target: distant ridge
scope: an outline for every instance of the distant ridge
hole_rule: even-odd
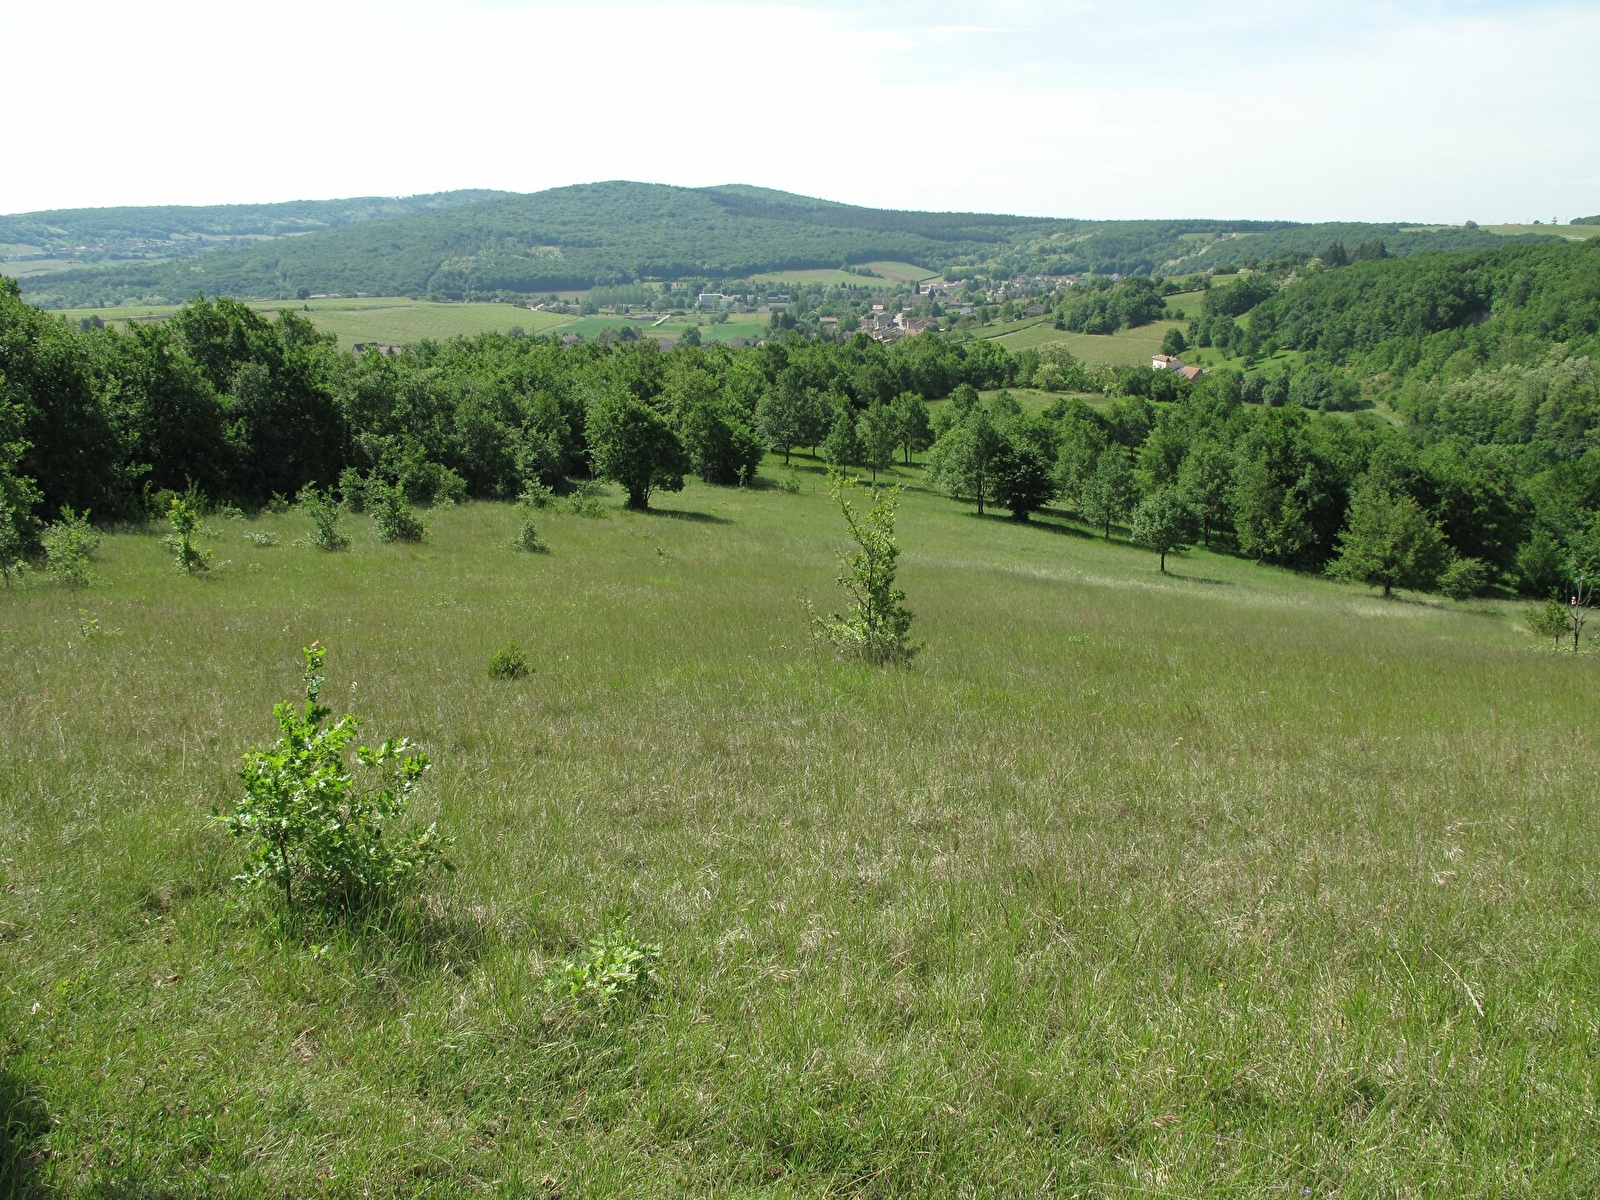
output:
[[[65,238],[170,237],[179,224],[194,242],[178,260],[169,255],[133,263],[60,264],[68,269],[21,279],[24,292],[33,303],[56,307],[181,300],[198,292],[286,300],[300,292],[474,298],[508,298],[638,281],[736,279],[751,274],[895,260],[953,273],[1144,274],[1243,263],[1287,250],[1316,251],[1335,238],[1352,243],[1381,238],[1393,254],[1489,248],[1509,239],[1485,230],[1414,231],[1399,223],[1310,225],[1244,220],[1089,221],[1005,215],[873,209],[740,184],[698,188],[610,180],[528,194],[457,192],[398,200],[314,201],[285,205],[89,210],[0,218],[0,241],[23,242],[59,228]],[[208,240],[233,239],[225,248],[199,253]]]

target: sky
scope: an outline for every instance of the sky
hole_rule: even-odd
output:
[[[744,182],[871,206],[1092,218],[1190,217],[1438,222],[1565,221],[1600,209],[1600,4],[1504,0],[1119,0],[839,0],[685,0],[227,0],[0,0],[0,55],[12,112],[0,150],[0,212],[137,204],[204,204],[420,193],[475,186],[524,192],[613,178],[696,186]]]

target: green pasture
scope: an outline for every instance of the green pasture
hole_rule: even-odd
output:
[[[441,303],[396,297],[356,297],[324,300],[296,301],[250,301],[250,307],[269,314],[287,308],[313,321],[321,331],[337,334],[341,349],[349,350],[357,342],[407,343],[427,338],[442,340],[455,336],[507,331],[516,326],[531,334],[547,332],[572,318],[513,305],[485,303]],[[73,323],[95,314],[108,323],[124,324],[130,321],[164,320],[178,310],[177,305],[66,310],[60,314]]]
[[[1592,225],[1509,223],[1482,225],[1482,229],[1498,234],[1510,236],[1528,234],[1554,235],[1571,240],[1585,240],[1600,234],[1600,226]],[[1454,228],[1449,226],[1420,226],[1414,228],[1432,230]]]
[[[634,328],[643,336],[678,340],[689,327],[698,327],[703,342],[724,341],[736,338],[756,338],[765,336],[770,320],[770,315],[737,314],[722,323],[701,322],[694,317],[671,318],[657,325],[656,318],[638,318],[604,315],[565,319],[553,331],[563,335],[575,333],[592,340],[608,329],[615,331],[628,327]]]
[[[751,282],[768,283],[798,283],[827,286],[838,285],[864,287],[873,286],[874,279],[833,268],[820,268],[761,273],[747,277]],[[911,263],[895,262],[872,262],[858,265],[872,269],[880,280],[897,283],[923,282],[942,277],[937,273]]]
[[[833,607],[842,522],[809,459],[797,493],[690,486],[648,514],[538,515],[550,555],[507,550],[519,513],[491,502],[433,511],[421,546],[379,545],[367,517],[346,517],[354,546],[334,555],[291,544],[310,528],[300,514],[212,521],[219,568],[203,583],[180,576],[154,528],[108,535],[80,593],[32,576],[0,597],[0,1118],[0,1193],[22,1197],[1592,1196],[1599,1193],[1600,924],[1594,657],[1552,653],[1518,628],[1520,605],[1377,594],[1201,551],[1171,564],[1051,514],[1023,526],[923,492],[913,471],[900,516],[901,578],[924,650],[909,668],[884,671],[841,663],[812,643],[797,596]],[[240,852],[210,818],[237,798],[240,754],[276,735],[270,705],[297,694],[302,645],[328,646],[326,701],[361,714],[366,738],[409,735],[434,759],[416,814],[454,837],[455,873],[431,887],[408,921],[367,929],[283,925],[233,884]],[[542,986],[553,964],[589,936],[618,927],[664,948],[656,989],[607,1009],[575,1005]],[[486,677],[488,656],[515,638],[536,670],[513,684]]]

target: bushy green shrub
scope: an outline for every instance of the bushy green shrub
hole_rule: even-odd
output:
[[[366,489],[369,481],[355,467],[346,467],[340,472],[338,488],[342,503],[346,510],[355,514],[362,514],[366,508]]]
[[[1485,564],[1479,559],[1472,557],[1456,558],[1439,576],[1438,585],[1440,592],[1448,598],[1456,600],[1464,600],[1483,595],[1488,586],[1488,574]]]
[[[512,641],[492,656],[487,667],[488,676],[495,680],[513,681],[526,677],[532,670],[526,654],[516,642]]]
[[[244,535],[245,540],[255,546],[266,548],[277,546],[280,540],[277,535],[269,531],[247,531]]]
[[[528,509],[542,510],[552,507],[556,501],[555,493],[541,481],[534,480],[525,485],[518,498],[520,504]]]
[[[578,483],[567,499],[568,511],[577,516],[592,519],[602,519],[608,517],[609,513],[601,500],[602,492],[601,486],[595,481],[585,480]]]
[[[518,532],[509,542],[510,547],[515,550],[528,553],[549,553],[549,546],[538,533],[534,522],[529,518],[524,518]]]
[[[320,549],[331,552],[346,549],[349,545],[349,539],[339,530],[340,512],[331,494],[309,486],[301,491],[297,502],[314,524],[310,542]]]
[[[100,545],[100,536],[89,526],[89,512],[77,513],[70,507],[64,507],[59,519],[46,526],[39,537],[45,552],[45,571],[50,578],[73,588],[87,587],[90,582],[89,564],[92,553]]]
[[[366,487],[366,498],[379,539],[385,542],[421,542],[425,535],[425,523],[410,506],[405,493],[399,485],[373,480]]]
[[[331,914],[349,913],[389,902],[433,871],[453,869],[444,854],[450,843],[430,824],[425,830],[393,834],[389,824],[402,816],[430,763],[406,739],[384,741],[378,748],[356,747],[353,765],[345,757],[358,732],[358,719],[347,713],[329,726],[331,710],[319,703],[325,650],[315,645],[305,649],[305,703],[281,702],[273,709],[282,734],[274,746],[249,750],[240,773],[245,792],[234,811],[220,819],[232,834],[248,843],[249,864],[238,880],[252,887],[276,887],[288,908],[310,907]],[[356,767],[379,773],[378,785],[364,790],[357,785]]]
[[[191,577],[208,575],[213,557],[212,552],[200,548],[196,541],[202,534],[203,499],[192,489],[187,494],[171,496],[167,514],[171,532],[163,538],[163,544],[174,552],[176,567]]]
[[[603,1008],[619,999],[644,992],[658,981],[656,968],[662,953],[660,944],[638,942],[619,929],[591,939],[586,946],[558,964],[545,982],[548,992],[577,1002],[589,1001]]]

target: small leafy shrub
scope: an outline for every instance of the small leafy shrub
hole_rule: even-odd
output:
[[[410,506],[404,491],[399,485],[387,484],[374,480],[369,483],[365,494],[379,539],[385,542],[421,542],[425,534],[425,524]]]
[[[899,487],[874,492],[874,503],[864,518],[858,513],[846,493],[857,485],[834,473],[830,493],[838,502],[857,550],[840,556],[841,573],[837,578],[850,600],[849,611],[824,617],[812,616],[815,635],[831,643],[841,656],[859,658],[880,666],[908,662],[919,650],[908,638],[913,614],[904,607],[905,593],[895,587],[899,549],[894,532]]]
[[[532,520],[524,519],[521,524],[520,531],[508,542],[512,549],[529,553],[549,553],[549,548],[546,542],[540,537]]]
[[[513,681],[526,677],[532,670],[525,652],[513,641],[497,652],[490,659],[487,670],[489,678],[494,680]]]
[[[349,540],[339,529],[340,512],[330,492],[324,492],[308,486],[299,493],[298,501],[300,506],[313,523],[312,544],[326,551],[339,551],[348,548]]]
[[[542,510],[552,508],[556,502],[555,493],[547,486],[537,479],[527,484],[518,497],[519,504],[529,509]]]
[[[290,511],[292,504],[290,500],[280,493],[274,492],[266,505],[267,511],[275,515],[281,515]]]
[[[345,467],[339,477],[338,489],[344,507],[351,513],[360,514],[364,512],[366,507],[366,489],[369,481],[354,467]]]
[[[91,555],[100,543],[100,537],[89,524],[89,514],[87,510],[80,514],[69,507],[64,507],[58,520],[45,527],[39,537],[45,553],[45,569],[49,578],[73,588],[87,587],[90,582],[89,564]]]
[[[592,519],[603,519],[610,515],[601,500],[602,490],[599,484],[593,481],[581,481],[567,499],[568,510],[574,515]]]
[[[1488,586],[1488,574],[1484,563],[1475,557],[1456,558],[1441,574],[1438,581],[1439,591],[1448,598],[1460,601],[1483,595]]]
[[[801,490],[801,481],[798,471],[791,466],[787,468],[777,478],[776,485],[780,490],[788,494],[798,494]]]
[[[279,545],[279,539],[276,534],[269,531],[247,531],[244,536],[246,541],[258,547],[273,547]]]
[[[431,825],[420,831],[392,833],[389,825],[403,815],[430,762],[405,739],[384,741],[378,748],[356,747],[353,765],[345,757],[358,732],[358,719],[348,713],[328,725],[331,710],[319,703],[325,650],[315,645],[305,649],[305,703],[280,702],[273,710],[283,736],[271,747],[250,749],[239,773],[245,793],[232,813],[217,818],[248,845],[249,864],[238,880],[250,887],[276,887],[290,911],[306,906],[330,914],[349,913],[387,904],[434,871],[454,869],[444,854],[450,843]],[[356,781],[357,767],[378,775],[377,784],[363,790]]]
[[[592,1002],[603,1008],[620,998],[642,993],[655,984],[658,978],[656,968],[662,953],[661,945],[634,941],[624,931],[618,930],[591,939],[586,946],[558,964],[546,981],[546,988],[550,993],[578,1002]]]
[[[163,538],[163,544],[174,552],[177,567],[190,577],[205,576],[209,572],[213,555],[210,551],[201,550],[196,543],[203,531],[201,526],[202,502],[197,493],[193,490],[183,495],[173,495],[169,502],[167,517],[172,532]]]
[[[1530,606],[1525,613],[1525,620],[1530,631],[1537,636],[1551,638],[1554,645],[1558,648],[1570,629],[1569,605],[1552,596],[1540,605]]]

